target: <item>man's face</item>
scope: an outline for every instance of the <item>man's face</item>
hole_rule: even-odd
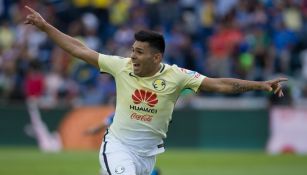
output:
[[[158,58],[158,53],[153,50],[150,46],[149,43],[145,42],[135,41],[132,47],[131,60],[132,58],[133,70],[135,75],[143,77],[146,76],[150,76],[154,75],[155,71],[159,65],[161,59]]]

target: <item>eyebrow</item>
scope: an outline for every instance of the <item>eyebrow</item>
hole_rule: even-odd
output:
[[[132,49],[140,51],[144,51],[144,49],[137,47],[134,48],[133,46]]]

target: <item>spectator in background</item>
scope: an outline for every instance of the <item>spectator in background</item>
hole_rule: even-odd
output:
[[[110,6],[109,11],[110,15],[109,16],[111,25],[115,27],[118,27],[126,24],[129,18],[129,9],[131,6],[132,2],[129,0],[114,0]]]
[[[9,21],[5,20],[3,20],[0,25],[0,45],[2,52],[4,52],[12,48],[14,43],[15,37],[15,35],[13,31],[13,28],[10,26]]]
[[[212,34],[214,30],[214,26],[216,22],[216,13],[215,4],[213,0],[202,0],[202,1],[199,7],[198,8],[198,12],[200,20],[200,28],[201,26],[200,36],[202,36],[202,40],[205,44],[207,42],[207,38],[212,35]]]
[[[297,32],[299,32],[301,29],[303,25],[302,22],[303,22],[302,13],[301,14],[299,5],[291,1],[286,1],[285,4],[285,8],[283,11],[283,22],[285,23],[285,27],[292,31]]]
[[[92,49],[96,50],[100,50],[101,46],[101,42],[99,38],[98,37],[98,31],[99,23],[98,19],[94,14],[90,13],[86,13],[80,18],[82,19],[82,23],[84,27],[83,29],[84,33],[84,39],[83,39],[85,44],[87,45]]]
[[[242,32],[236,27],[234,22],[233,20],[233,16],[229,15],[228,18],[225,18],[223,23],[218,26],[219,27],[216,33],[212,35],[212,36],[209,41],[209,56],[207,64],[208,64],[209,75],[213,77],[229,77],[231,74],[231,61],[233,60],[233,56],[235,52],[235,50],[239,45],[243,38]]]
[[[294,45],[297,41],[297,37],[295,33],[287,28],[285,27],[284,23],[278,23],[276,27],[273,38],[274,46],[276,53],[276,67],[278,72],[285,73],[289,73],[289,65],[291,60],[290,55],[290,49],[292,49]]]
[[[8,59],[4,57],[6,56],[2,56],[1,58],[0,56],[0,97],[4,98],[2,99],[4,100],[8,100],[10,94],[14,87],[14,80],[15,72],[14,61]]]
[[[27,74],[25,78],[25,95],[27,99],[31,99],[33,98],[40,99],[43,95],[45,85],[44,84],[44,77],[41,71],[40,70],[40,66],[38,62],[36,61],[32,61],[31,63],[30,61],[29,71]]]

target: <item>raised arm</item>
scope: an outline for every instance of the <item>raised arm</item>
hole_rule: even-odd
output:
[[[73,56],[83,60],[92,65],[98,68],[98,58],[99,54],[95,51],[87,47],[82,43],[78,40],[63,33],[44,20],[40,14],[31,8],[27,6],[25,6],[30,12],[30,14],[26,16],[25,24],[30,24],[37,27],[39,29],[43,32],[44,32],[60,47]]]
[[[286,81],[287,81],[287,78],[279,78],[267,81],[251,81],[238,79],[230,78],[205,78],[202,82],[201,87],[200,85],[200,90],[205,91],[215,92],[222,93],[241,93],[249,91],[258,90],[268,91],[270,92],[272,91],[280,97],[284,96],[283,95],[282,89],[281,82]]]

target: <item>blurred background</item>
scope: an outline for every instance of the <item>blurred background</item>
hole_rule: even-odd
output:
[[[229,95],[207,93],[193,94],[185,94],[178,100],[166,143],[168,151],[158,159],[158,165],[166,175],[195,174],[271,174],[299,175],[307,172],[307,122],[307,0],[146,0],[0,0],[0,174],[63,174],[98,174],[99,170],[97,151],[104,131],[96,135],[83,135],[85,130],[103,122],[112,111],[115,100],[115,85],[112,77],[72,57],[51,42],[45,34],[32,27],[22,24],[28,12],[23,6],[27,5],[38,11],[47,21],[65,33],[79,39],[92,49],[105,54],[129,56],[134,32],[144,28],[159,31],[166,37],[166,52],[164,56],[164,62],[196,71],[210,77],[229,77],[260,81],[275,78],[280,76],[290,78],[284,85],[285,98],[277,98],[272,94],[258,91],[241,94]],[[46,150],[38,137],[42,132],[47,133]],[[36,122],[43,129],[37,133],[34,126]],[[57,154],[44,154],[38,151],[49,152],[57,152]],[[21,167],[20,171],[10,165]],[[43,162],[42,166],[32,167]],[[57,145],[51,148],[47,145]]]

